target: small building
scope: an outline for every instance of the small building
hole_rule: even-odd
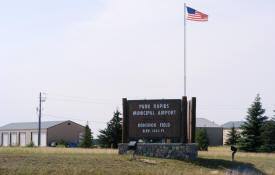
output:
[[[209,142],[209,146],[215,146],[222,145],[223,143],[223,128],[214,122],[204,118],[196,118],[196,131],[197,133],[198,129],[205,129],[208,137]]]
[[[49,146],[52,142],[56,142],[61,139],[68,143],[78,143],[84,132],[85,127],[74,122],[67,120],[69,121],[47,121],[41,122],[41,133],[40,142],[41,146]],[[37,147],[38,143],[38,122],[26,122],[22,123],[11,123],[0,127],[0,145],[3,146],[10,146],[8,145],[16,146],[16,145],[20,146],[24,146],[28,144],[32,141]]]
[[[223,128],[223,143],[225,146],[226,141],[228,138],[228,136],[227,136],[233,126],[234,126],[237,132],[239,133],[243,130],[240,129],[241,125],[245,122],[241,121],[232,121],[225,123],[222,125],[221,125]]]

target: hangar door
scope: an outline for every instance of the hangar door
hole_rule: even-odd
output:
[[[26,133],[20,133],[19,136],[20,134],[19,139],[20,146],[26,146]]]
[[[15,133],[11,133],[11,144],[12,146],[16,146],[17,142],[17,134]]]
[[[35,146],[38,146],[38,133],[36,132],[32,132],[31,135],[31,139]]]
[[[46,139],[46,133],[45,132],[41,132],[41,136],[40,141],[41,146],[47,146],[46,144],[47,142],[46,143],[47,139],[46,141],[47,137]],[[35,146],[38,146],[38,132],[32,132],[32,140]]]
[[[41,143],[40,141],[41,145],[42,146],[47,146],[47,142],[46,133],[45,132],[41,132]]]
[[[3,133],[2,136],[2,145],[4,146],[8,146],[9,145],[8,142],[8,133]]]

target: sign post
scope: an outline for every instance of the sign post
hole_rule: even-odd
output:
[[[128,129],[127,125],[128,121],[127,123],[128,116],[127,118],[127,98],[123,98],[122,100],[123,112],[123,116],[122,131],[122,143],[126,143],[128,142],[127,127]]]
[[[195,143],[195,139],[196,123],[196,99],[197,98],[193,97],[192,98],[190,101],[190,110],[189,114],[190,120],[190,143]]]
[[[182,98],[182,109],[181,107],[182,113],[182,136],[180,142],[182,143],[186,143],[188,142],[187,137],[187,112],[188,114],[187,109],[188,105],[187,98],[188,97],[184,96]]]

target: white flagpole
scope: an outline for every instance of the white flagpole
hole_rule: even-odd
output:
[[[186,96],[186,3],[184,3],[184,96]]]

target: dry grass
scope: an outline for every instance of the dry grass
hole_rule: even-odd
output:
[[[55,153],[62,154],[117,154],[118,152],[118,150],[114,149],[94,149],[76,148],[67,148],[49,147],[40,147],[42,148],[36,147],[32,148],[18,147],[0,147],[0,153],[4,153],[15,154],[20,153],[25,154],[27,153],[36,154],[40,153],[45,154],[57,154]]]
[[[117,150],[111,149],[91,149],[69,148],[26,148],[9,147],[5,148],[0,148],[0,174],[15,174],[65,174],[71,175],[84,174],[96,174],[100,175],[111,174],[141,174],[152,175],[154,174],[161,175],[201,174],[263,174],[275,174],[275,154],[253,153],[236,153],[236,162],[231,162],[231,152],[229,147],[210,147],[208,152],[199,152],[199,157],[197,160],[190,162],[176,160],[152,158],[137,156],[137,160],[133,161],[130,159],[130,155],[117,155]]]
[[[235,156],[235,159],[237,163],[245,163],[250,164],[250,168],[252,166],[257,170],[259,170],[267,174],[275,174],[275,153],[253,153],[241,152],[237,152]],[[232,152],[230,151],[230,147],[226,146],[221,146],[219,147],[210,147],[208,152],[204,151],[200,151],[199,153],[199,157],[201,158],[205,158],[221,160],[231,160]]]
[[[228,146],[220,146],[216,147],[209,147],[209,150],[207,151],[199,151],[199,156],[210,156],[211,154],[211,157],[230,157],[231,159],[231,154],[230,147]],[[241,158],[254,158],[252,157],[259,158],[275,158],[275,154],[273,153],[253,153],[241,152],[237,152],[235,156],[236,159]]]

